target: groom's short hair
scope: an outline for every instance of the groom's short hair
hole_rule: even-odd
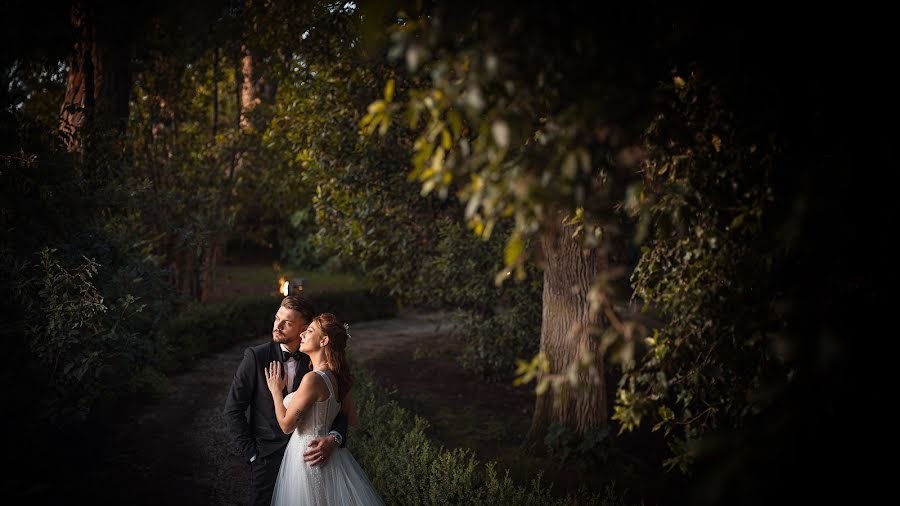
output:
[[[311,323],[316,314],[314,307],[310,301],[299,295],[289,295],[282,300],[281,307],[293,310],[298,311],[306,324]]]

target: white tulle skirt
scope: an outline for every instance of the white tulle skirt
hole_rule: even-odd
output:
[[[272,505],[280,506],[309,505],[326,505],[330,506],[347,505],[383,505],[382,501],[368,478],[348,449],[336,448],[325,465],[310,466],[303,458],[303,454],[309,442],[316,436],[310,435],[300,435],[295,433],[287,445],[278,475],[272,499]]]

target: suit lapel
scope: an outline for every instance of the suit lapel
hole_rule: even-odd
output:
[[[282,361],[282,357],[280,344],[276,343],[273,341],[269,347],[269,358],[268,362],[264,366],[264,368],[268,366],[271,362],[276,361],[282,362],[282,367],[284,364]],[[282,392],[283,396],[287,396],[287,388],[285,387]],[[286,374],[286,369],[282,368],[283,374]]]
[[[279,344],[272,341],[269,347],[269,364],[273,361],[281,361],[281,349]]]

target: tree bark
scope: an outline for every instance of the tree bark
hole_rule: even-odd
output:
[[[219,105],[218,91],[219,69],[219,49],[217,45],[214,49],[213,58],[212,82],[213,88],[213,106],[212,131],[212,142],[215,143],[218,127]]]
[[[254,109],[259,102],[257,91],[257,84],[254,78],[254,59],[252,54],[247,46],[242,44],[241,47],[241,69],[240,114],[239,125],[242,130],[248,130],[253,128],[253,123],[249,116],[250,112]]]
[[[129,65],[130,45],[120,34],[123,30],[115,25],[114,18],[98,16],[95,9],[87,2],[77,2],[72,7],[71,22],[78,36],[68,61],[69,67],[66,92],[60,115],[60,129],[65,138],[68,151],[81,151],[84,145],[79,137],[86,127],[93,126],[124,134],[128,119],[131,76]]]
[[[584,348],[592,352],[599,375],[599,383],[592,383],[585,373],[579,377],[579,387],[575,389],[564,387],[560,395],[554,395],[552,389],[537,397],[529,438],[534,441],[542,441],[550,423],[562,424],[581,435],[608,422],[607,399],[604,376],[604,360],[601,354],[597,332],[601,324],[601,317],[591,314],[589,296],[592,284],[608,265],[607,254],[600,250],[585,251],[572,236],[573,227],[565,226],[544,233],[541,239],[541,246],[544,259],[543,314],[541,334],[541,350],[549,360],[551,374],[564,374],[569,366],[579,359],[579,349]]]
[[[71,9],[71,22],[77,33],[77,39],[68,60],[68,71],[66,93],[61,109],[60,130],[65,137],[65,142],[69,151],[79,151],[81,146],[77,135],[87,122],[87,115],[93,110],[94,100],[94,73],[92,64],[93,58],[92,54],[94,45],[93,38],[93,30],[89,22],[86,6],[76,2]]]

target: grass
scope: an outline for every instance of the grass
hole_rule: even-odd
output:
[[[213,291],[215,300],[244,295],[276,295],[279,290],[278,280],[283,276],[288,279],[304,278],[304,292],[313,297],[317,295],[366,288],[366,284],[364,280],[350,274],[321,272],[304,270],[293,267],[284,267],[275,262],[271,264],[241,265],[224,265],[217,268]]]
[[[305,290],[311,294],[338,292],[352,289],[365,288],[365,282],[349,274],[341,274],[304,271],[294,271],[289,268],[283,271],[285,277],[290,279],[301,278],[305,280]]]

